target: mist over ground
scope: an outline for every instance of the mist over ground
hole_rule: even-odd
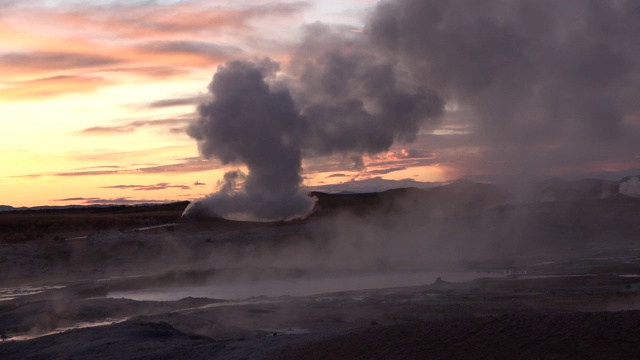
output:
[[[559,312],[567,315],[568,327],[590,323],[602,333],[601,321],[620,321],[618,314],[601,312],[626,310],[625,320],[637,315],[639,290],[637,274],[640,199],[619,192],[626,179],[617,182],[590,180],[571,182],[553,180],[528,185],[523,189],[462,181],[425,190],[410,188],[359,194],[310,193],[317,199],[313,213],[304,220],[276,222],[240,222],[221,219],[180,217],[186,203],[171,210],[176,223],[126,230],[93,231],[86,237],[14,241],[1,245],[0,325],[13,341],[0,344],[0,353],[18,359],[37,351],[54,358],[68,354],[81,358],[87,354],[121,354],[131,351],[153,355],[149,349],[198,350],[197,359],[217,354],[224,357],[290,354],[309,351],[318,341],[331,343],[348,335],[353,344],[334,350],[343,359],[362,342],[384,349],[398,342],[396,335],[383,336],[389,341],[378,340],[378,331],[427,331],[426,336],[412,340],[406,349],[418,349],[435,338],[429,329],[461,329],[462,333],[477,326],[484,333],[509,313],[508,329],[518,322],[516,334],[536,334],[541,319],[555,319]],[[510,342],[519,338],[509,329],[491,336]],[[446,354],[455,354],[456,342],[438,340]],[[130,208],[127,212],[149,217],[154,210]],[[598,354],[609,354],[613,348],[598,341]],[[564,334],[553,320],[545,329]],[[69,209],[77,220],[84,216],[79,209]],[[29,216],[33,225],[35,217],[26,211],[11,216]],[[79,341],[87,346],[58,346]],[[496,320],[488,324],[477,322],[486,317]],[[157,212],[165,220],[168,208]],[[44,221],[49,213],[44,212],[37,215]],[[401,356],[392,351],[388,358]]]

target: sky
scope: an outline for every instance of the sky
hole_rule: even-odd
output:
[[[254,62],[267,57],[279,65],[268,84],[285,83],[313,132],[299,148],[303,186],[348,185],[356,181],[442,182],[464,177],[486,181],[504,181],[552,177],[576,178],[585,177],[619,178],[640,172],[640,92],[638,29],[640,10],[632,1],[567,1],[560,5],[545,1],[513,1],[507,6],[473,5],[505,2],[402,0],[380,3],[374,0],[256,1],[82,1],[0,0],[0,204],[20,206],[165,202],[198,199],[223,187],[224,174],[237,169],[248,172],[247,161],[227,161],[216,151],[207,153],[206,123],[195,130],[193,123],[212,114],[197,108],[223,96],[208,89],[217,70],[234,60]],[[383,124],[376,129],[391,135],[379,144],[363,138],[361,146],[346,146],[354,132],[366,133],[367,126],[352,122],[339,137],[323,138],[331,119],[321,117],[320,105],[328,103],[327,89],[317,90],[312,84],[325,85],[330,64],[318,60],[340,47],[341,60],[353,60],[358,69],[391,69],[397,88],[384,99],[349,87],[347,95],[362,101],[364,108]],[[406,94],[441,100],[442,111],[431,110],[409,130],[399,126],[401,115],[386,114],[387,98]],[[353,82],[380,78],[361,76]]]

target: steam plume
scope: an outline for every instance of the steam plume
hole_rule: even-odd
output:
[[[279,65],[269,60],[264,60],[256,63],[235,61],[219,67],[209,88],[214,98],[212,102],[201,105],[198,110],[201,117],[188,128],[188,134],[197,140],[202,154],[208,158],[216,157],[225,164],[234,163],[246,164],[249,171],[240,191],[236,191],[236,182],[240,177],[238,171],[225,174],[225,184],[219,192],[201,201],[202,205],[213,214],[225,217],[269,219],[284,219],[307,213],[313,205],[312,200],[298,192],[300,183],[302,122],[288,90],[275,88],[267,82],[274,77]]]
[[[640,133],[639,125],[624,118],[639,112],[640,82],[640,2],[632,0],[519,0],[515,1],[493,0],[401,0],[380,2],[365,29],[377,50],[392,53],[418,81],[432,86],[449,102],[453,102],[472,114],[471,133],[466,140],[469,146],[485,150],[474,154],[477,168],[495,167],[497,173],[546,171],[555,166],[573,166],[590,161],[605,161],[615,157],[629,161],[640,152],[640,144],[635,140]]]
[[[202,202],[219,215],[240,214],[263,219],[284,219],[307,213],[313,202],[299,193],[301,158],[340,153],[354,158],[387,150],[395,143],[413,141],[422,125],[436,123],[443,111],[445,101],[471,112],[467,144],[483,150],[472,154],[479,163],[489,166],[504,166],[503,171],[521,168],[529,171],[574,163],[587,152],[596,154],[629,153],[632,157],[639,153],[640,126],[626,121],[626,116],[640,112],[640,4],[634,0],[518,0],[397,0],[379,2],[361,34],[345,34],[320,23],[304,27],[303,41],[293,49],[290,64],[279,74],[279,65],[270,60],[247,62],[234,61],[220,67],[209,88],[215,100],[199,107],[200,118],[190,126],[188,133],[197,140],[204,157],[217,158],[226,164],[246,164],[249,170],[246,180],[236,192],[222,191]],[[599,144],[600,150],[594,153],[593,144]]]
[[[412,141],[424,121],[436,119],[442,113],[443,103],[435,92],[424,88],[412,88],[397,76],[396,69],[386,58],[365,50],[363,42],[346,39],[324,25],[316,24],[306,28],[306,40],[294,56],[290,72],[293,77],[284,82],[275,78],[280,65],[268,59],[255,62],[234,61],[219,67],[209,88],[214,100],[199,107],[199,119],[188,128],[188,134],[197,140],[202,154],[207,158],[218,157],[224,164],[237,163],[247,165],[249,172],[244,183],[238,191],[228,191],[234,186],[224,186],[221,191],[200,202],[202,206],[218,216],[273,220],[291,218],[309,213],[314,201],[299,192],[302,155],[314,156],[338,153],[355,156],[388,150],[395,141]],[[235,181],[233,173],[224,177]]]

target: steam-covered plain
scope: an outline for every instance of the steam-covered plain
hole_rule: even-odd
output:
[[[635,339],[638,332],[624,324],[638,317],[639,291],[637,264],[640,258],[638,234],[639,199],[619,192],[632,179],[567,181],[553,180],[519,186],[499,186],[462,180],[429,189],[406,188],[376,193],[336,194],[314,192],[314,210],[306,219],[283,222],[241,222],[218,218],[182,216],[186,203],[140,208],[112,208],[92,210],[121,223],[119,231],[96,221],[89,209],[3,213],[0,220],[48,227],[49,232],[27,240],[9,232],[4,234],[0,312],[0,322],[8,339],[0,348],[5,358],[22,358],[37,351],[49,357],[120,357],[135,351],[153,357],[156,349],[170,354],[187,353],[197,358],[269,357],[323,356],[329,351],[344,359],[373,347],[391,357],[422,358],[426,346],[441,344],[443,357],[463,358],[458,346],[477,346],[479,340],[465,332],[491,332],[491,337],[512,345],[490,351],[513,357],[524,344],[519,333],[548,344],[539,327],[542,320],[546,331],[556,334],[553,351],[531,352],[544,357],[559,353],[576,359],[588,352],[600,359],[616,354],[635,356],[634,349],[622,347],[617,341],[582,341],[593,336],[601,340],[603,329],[626,329],[619,341]],[[72,227],[52,227],[49,220],[69,216],[83,220]],[[562,335],[579,326],[583,331],[571,338]],[[408,346],[397,347],[404,333]],[[442,331],[453,334],[445,339],[437,335]],[[339,339],[352,339],[335,349]],[[574,353],[579,342],[585,350]],[[131,220],[148,222],[142,227]]]

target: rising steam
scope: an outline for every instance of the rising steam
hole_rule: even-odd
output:
[[[309,213],[313,205],[313,200],[299,192],[301,164],[301,147],[303,124],[288,90],[269,83],[274,81],[278,65],[270,60],[258,62],[246,62],[234,61],[219,67],[209,88],[214,98],[212,102],[201,105],[198,110],[201,117],[188,128],[188,134],[198,140],[200,152],[207,158],[218,158],[225,164],[235,163],[246,164],[249,171],[240,190],[236,191],[236,182],[239,177],[238,171],[225,174],[225,184],[220,191],[199,202],[212,214],[223,217],[269,219],[285,219]]]
[[[631,127],[625,116],[639,112],[640,81],[640,3],[634,0],[557,1],[553,0],[399,0],[379,2],[361,34],[346,34],[323,24],[305,26],[302,42],[293,50],[291,60],[283,70],[273,60],[233,61],[219,67],[209,88],[214,100],[199,107],[199,118],[188,128],[188,134],[198,141],[200,151],[206,158],[217,158],[225,164],[244,164],[249,169],[243,184],[227,187],[199,203],[213,214],[225,217],[239,216],[260,219],[285,219],[303,215],[311,210],[313,201],[300,192],[302,158],[342,153],[353,158],[388,150],[395,142],[412,142],[423,125],[437,123],[447,101],[473,114],[467,139],[468,145],[486,149],[475,153],[477,162],[533,170],[574,162],[595,144],[606,144],[640,133],[637,126]],[[638,151],[637,143],[630,143],[623,151]]]
[[[443,101],[431,90],[406,88],[390,62],[355,47],[346,47],[350,43],[322,25],[315,25],[307,29],[308,36],[320,39],[320,43],[309,41],[305,46],[319,56],[311,60],[308,53],[293,60],[294,68],[291,73],[298,76],[285,82],[277,80],[278,64],[268,59],[253,62],[233,61],[219,67],[209,88],[214,100],[198,107],[199,117],[188,129],[188,134],[198,141],[200,152],[207,158],[217,158],[225,164],[245,164],[249,172],[239,189],[235,189],[236,173],[230,173],[225,176],[234,186],[224,185],[221,190],[186,210],[187,214],[197,208],[221,217],[265,220],[288,219],[308,214],[315,201],[299,191],[302,156],[375,153],[387,150],[396,141],[412,141],[423,122],[437,118],[442,113]],[[327,39],[331,39],[330,44],[323,43]]]

